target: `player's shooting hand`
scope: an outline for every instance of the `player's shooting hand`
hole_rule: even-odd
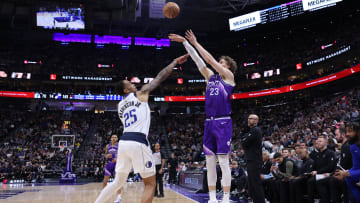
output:
[[[193,44],[197,42],[196,36],[195,35],[191,29],[189,30],[187,30],[186,33],[186,39],[188,39],[191,44]]]
[[[106,157],[108,159],[112,158],[112,154],[107,154]]]
[[[181,43],[187,40],[183,37],[179,35],[175,34],[171,34],[167,37],[172,41],[179,42]]]
[[[189,57],[189,54],[186,54],[182,56],[175,59],[176,63],[178,64],[182,64],[186,62],[188,57]]]

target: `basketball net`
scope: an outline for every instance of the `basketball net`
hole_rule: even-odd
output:
[[[63,145],[58,146],[60,147],[60,151],[63,152],[65,148],[65,146]]]

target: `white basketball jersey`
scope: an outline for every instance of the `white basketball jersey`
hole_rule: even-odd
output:
[[[123,100],[119,102],[118,107],[118,113],[119,117],[123,124],[124,128],[124,129],[123,133],[128,132],[137,132],[142,133],[148,136],[150,126],[151,116],[150,110],[149,106],[147,102],[142,102],[136,97],[134,93],[129,93]]]

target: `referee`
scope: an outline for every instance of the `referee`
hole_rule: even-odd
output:
[[[155,145],[155,151],[153,154],[153,159],[155,163],[156,171],[156,185],[155,192],[154,196],[162,198],[163,196],[164,198],[163,181],[163,170],[165,163],[166,160],[164,155],[163,154],[160,150],[160,145],[161,144],[157,143]],[[159,191],[160,193],[160,194],[158,193]]]
[[[262,134],[261,129],[257,126],[259,121],[259,117],[255,114],[251,114],[248,118],[248,125],[250,129],[248,133],[244,134],[241,139],[241,143],[243,148],[245,152],[245,160],[247,163],[248,182],[249,194],[252,199],[254,203],[265,203],[265,197],[260,175],[261,175],[262,163]]]

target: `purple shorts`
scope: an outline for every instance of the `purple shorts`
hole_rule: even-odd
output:
[[[108,176],[115,175],[115,169],[116,163],[113,163],[111,162],[107,164],[105,168],[105,171],[104,176]]]
[[[203,142],[203,147],[205,155],[227,154],[230,152],[231,144],[231,140],[233,131],[232,126],[232,119],[230,118],[216,118],[218,119],[210,120],[206,119],[205,124]]]

